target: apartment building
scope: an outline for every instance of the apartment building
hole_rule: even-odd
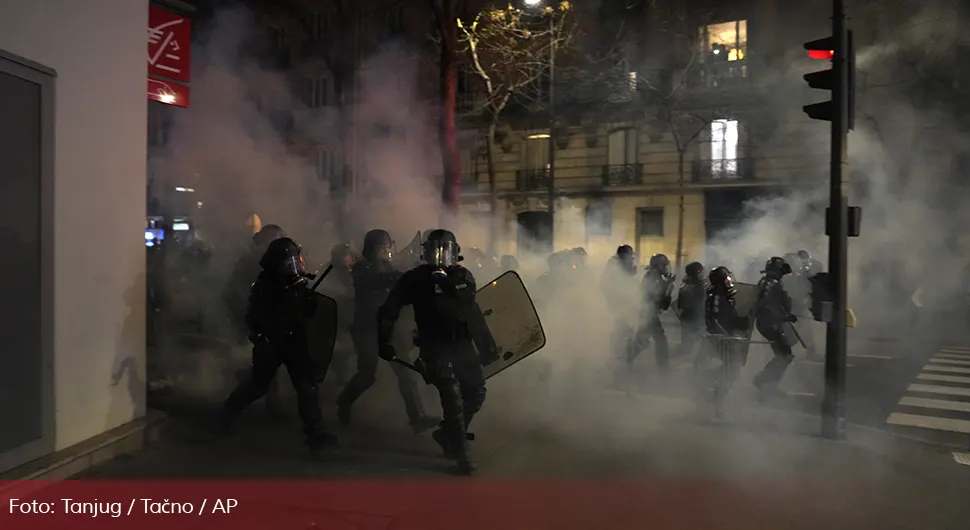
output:
[[[764,0],[745,3],[720,2],[714,7],[698,2],[672,17],[675,2],[626,11],[627,43],[612,82],[593,88],[569,79],[555,86],[557,117],[554,183],[557,200],[553,242],[548,240],[547,190],[549,174],[548,125],[535,126],[538,120],[510,118],[498,135],[496,188],[498,215],[507,222],[497,242],[499,252],[547,251],[581,245],[593,254],[607,255],[623,242],[634,246],[643,260],[653,253],[678,254],[684,263],[700,258],[706,239],[740,219],[745,200],[817,183],[824,171],[824,159],[806,146],[827,129],[800,114],[810,95],[792,82],[796,63],[811,71],[811,65],[791,50],[806,40],[823,36],[827,14],[822,10],[814,21],[811,13],[789,14],[779,2]],[[465,209],[488,211],[490,190],[482,152],[467,157],[477,185],[467,188]],[[597,106],[583,105],[583,98],[609,103]],[[670,19],[685,21],[672,27]]]

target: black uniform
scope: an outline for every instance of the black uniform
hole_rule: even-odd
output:
[[[357,356],[357,370],[337,399],[338,417],[342,424],[349,425],[351,420],[351,410],[354,402],[376,382],[376,373],[379,360],[377,338],[377,310],[386,300],[391,289],[402,275],[391,264],[393,256],[393,242],[389,234],[382,230],[373,230],[366,234],[362,252],[363,258],[354,264],[351,270],[354,288],[354,321],[351,333]],[[417,433],[436,426],[439,420],[425,415],[416,377],[409,370],[394,364],[393,369],[398,381],[398,385],[412,429]]]
[[[678,293],[677,306],[677,311],[681,326],[681,336],[680,355],[689,355],[695,348],[700,340],[704,328],[705,316],[705,301],[708,284],[704,274],[704,269],[702,264],[698,262],[692,262],[686,266],[684,279]]]
[[[353,344],[350,331],[353,322],[354,304],[354,289],[351,268],[357,257],[349,245],[339,244],[332,247],[330,265],[332,269],[320,288],[320,292],[330,297],[336,301],[338,310],[338,329],[335,344],[335,350],[330,367],[340,384],[347,384],[351,375],[349,371],[349,362],[354,357]]]
[[[724,400],[737,378],[745,359],[740,354],[738,347],[740,343],[725,339],[729,337],[745,338],[750,325],[749,317],[739,315],[735,304],[737,291],[732,272],[726,267],[721,266],[712,270],[709,275],[710,285],[707,290],[704,305],[704,323],[707,333],[711,335],[715,355],[721,363],[714,389],[716,404],[715,415],[722,416]],[[702,354],[697,356],[694,369],[698,368],[703,358]]]
[[[419,338],[420,356],[419,365],[430,383],[438,390],[444,415],[440,428],[434,432],[434,437],[446,454],[457,460],[460,471],[467,474],[473,470],[469,455],[467,427],[484,402],[486,391],[482,361],[473,343],[477,325],[481,325],[481,312],[475,300],[476,284],[472,273],[458,264],[460,249],[452,232],[437,230],[431,233],[423,247],[426,263],[403,274],[378,312],[378,341],[381,357],[387,360],[395,360],[396,352],[392,344],[393,327],[403,306],[412,305]]]
[[[313,450],[333,443],[334,439],[325,432],[319,402],[318,388],[314,378],[313,362],[309,354],[305,321],[315,313],[315,299],[308,290],[304,258],[299,246],[289,238],[280,238],[270,243],[260,263],[262,271],[252,286],[247,312],[245,318],[253,345],[253,365],[250,377],[238,386],[224,403],[223,424],[227,427],[244,408],[265,394],[280,365],[285,365],[296,394],[297,405],[307,443]]]
[[[635,254],[631,245],[622,245],[617,248],[616,254],[608,261],[601,278],[601,288],[607,303],[612,310],[614,321],[613,331],[611,335],[611,349],[618,359],[628,363],[632,361],[639,353],[636,341],[636,313],[631,317],[630,313],[639,309],[638,300],[636,300],[637,278],[638,269]],[[634,299],[630,299],[633,292]]]
[[[765,393],[777,393],[779,384],[793,358],[791,345],[782,328],[785,323],[793,323],[798,321],[792,313],[792,300],[782,283],[782,279],[792,272],[790,265],[779,257],[772,257],[766,263],[763,277],[758,286],[759,292],[755,313],[757,329],[770,344],[775,356],[755,378],[754,385]]]
[[[646,344],[651,338],[654,342],[655,355],[658,366],[662,372],[667,372],[669,368],[669,356],[668,341],[660,317],[661,313],[669,308],[671,304],[674,285],[675,275],[670,272],[670,261],[664,254],[656,254],[650,258],[647,271],[642,280],[642,291],[644,298],[644,305],[640,328],[637,333],[639,345]]]
[[[277,239],[287,237],[285,233],[278,225],[268,224],[252,236],[252,245],[247,252],[237,259],[233,266],[229,280],[223,292],[223,300],[226,305],[231,320],[233,336],[231,340],[236,345],[246,344],[251,333],[247,325],[246,315],[251,287],[254,281],[262,271],[260,263],[270,243]],[[265,394],[265,403],[267,412],[270,416],[279,417],[282,413],[278,383],[274,377]],[[242,370],[239,375],[245,380],[248,370]]]

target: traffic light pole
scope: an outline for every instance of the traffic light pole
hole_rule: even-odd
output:
[[[843,188],[844,170],[847,165],[846,155],[849,112],[849,82],[848,67],[849,41],[844,0],[833,0],[833,35],[835,42],[833,58],[833,70],[835,81],[833,89],[833,113],[831,125],[831,155],[830,206],[826,222],[829,239],[829,269],[832,282],[833,305],[832,318],[827,324],[825,364],[825,390],[822,407],[822,436],[831,439],[843,439],[845,435],[845,405],[847,361],[847,302],[848,236],[849,229],[847,201]]]

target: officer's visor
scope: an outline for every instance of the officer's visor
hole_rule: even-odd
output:
[[[280,266],[280,273],[284,276],[290,277],[295,276],[301,276],[306,273],[306,269],[304,257],[303,257],[302,253],[297,256],[292,256],[285,259]]]
[[[434,266],[445,267],[454,265],[459,261],[455,251],[455,245],[451,242],[427,242],[424,249],[425,257],[425,261]]]

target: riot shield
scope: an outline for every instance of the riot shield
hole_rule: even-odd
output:
[[[490,334],[498,355],[493,359],[483,360],[486,378],[490,378],[546,346],[546,338],[537,312],[530,296],[519,275],[514,271],[508,271],[477,291],[476,299],[484,317],[485,331]]]
[[[396,269],[402,271],[410,270],[420,264],[422,258],[421,233],[417,232],[415,236],[407,246],[396,252],[393,260],[393,264]]]
[[[482,319],[471,323],[474,343],[479,352],[494,350],[498,354],[493,358],[483,358],[485,377],[489,378],[527,357],[545,346],[546,338],[538,315],[530,296],[518,274],[514,271],[508,271],[478,290],[476,294],[476,300],[481,311]],[[417,336],[413,308],[409,306],[402,309],[394,333],[395,344],[398,349],[398,356],[409,361],[417,358],[418,354],[416,343]]]
[[[307,321],[307,334],[310,356],[313,361],[314,378],[317,383],[323,382],[329,368],[333,355],[338,326],[338,304],[334,299],[314,291],[310,294],[316,298],[316,310],[313,317]]]
[[[740,357],[742,366],[746,363],[750,342],[754,327],[754,313],[759,293],[757,284],[740,283],[736,284],[737,293],[735,297],[735,308],[739,317],[748,317],[748,328],[741,334],[737,336],[744,339],[743,341],[736,343],[732,346],[734,352]]]

